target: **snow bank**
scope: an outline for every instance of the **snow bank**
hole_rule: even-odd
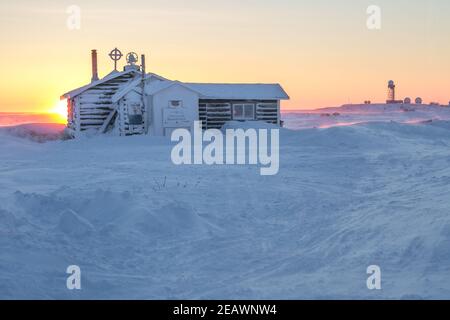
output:
[[[42,123],[38,124],[24,124],[16,126],[0,127],[0,135],[8,135],[12,136],[26,139],[37,142],[45,142],[55,140],[60,140],[65,137],[64,132],[65,126],[61,124],[49,123],[45,124]]]
[[[243,130],[252,129],[269,129],[267,130],[274,129],[279,129],[279,126],[274,125],[263,121],[229,121],[225,123],[225,124],[222,128],[222,130],[233,129],[245,129]]]
[[[450,133],[449,121],[432,121],[412,124],[373,122],[348,127],[314,128],[297,131],[282,129],[280,137],[280,173],[273,177],[260,176],[258,168],[250,166],[175,166],[170,162],[171,143],[166,139],[143,137],[126,138],[107,136],[42,144],[0,134],[0,298],[115,299],[279,299],[322,298],[399,299],[408,297],[441,299],[450,297],[450,214]],[[82,290],[76,293],[66,289],[66,267],[74,264],[82,268]],[[369,291],[366,286],[366,268],[374,264],[381,266],[383,291]],[[232,123],[228,127],[240,127],[248,124]]]
[[[198,235],[202,235],[209,232],[209,226],[207,222],[199,216],[189,204],[171,203],[155,210],[151,210],[142,208],[137,212],[132,212],[136,218],[133,225],[132,224],[133,229],[140,231],[144,236],[171,237],[182,237],[188,235],[193,236]]]
[[[10,236],[15,233],[17,229],[16,230],[17,221],[15,217],[11,212],[4,210],[0,210],[0,236]]]
[[[15,126],[24,124],[43,123],[52,123],[57,122],[61,120],[61,116],[56,114],[40,113],[22,113],[0,112],[0,127],[7,126]]]
[[[88,220],[81,217],[71,209],[67,209],[62,212],[59,223],[57,227],[57,231],[60,231],[70,236],[74,236],[79,237],[87,236],[91,233],[95,231],[94,227]]]
[[[284,111],[282,117],[285,122],[286,128],[293,129],[324,128],[339,126],[345,126],[370,122],[389,122],[394,121],[400,123],[417,123],[432,120],[450,120],[450,107],[444,107],[424,105],[410,105],[396,104],[392,105],[380,104],[374,104],[370,105],[345,105],[341,107],[327,108],[315,110],[303,111]]]

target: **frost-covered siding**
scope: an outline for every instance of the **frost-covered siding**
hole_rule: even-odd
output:
[[[203,129],[220,129],[227,121],[236,120],[233,116],[233,106],[243,104],[252,105],[254,109],[254,117],[246,120],[264,121],[273,124],[280,125],[280,105],[279,100],[210,100],[201,99],[199,103],[199,119],[202,123]]]
[[[95,85],[68,99],[68,128],[76,132],[80,132],[88,130],[103,130],[107,119],[112,120],[111,117],[116,110],[111,98],[119,88],[133,79],[133,73],[126,73],[110,80]]]
[[[248,121],[263,121],[274,124],[280,125],[280,101],[290,98],[279,84],[222,84],[200,83],[186,83],[168,80],[155,74],[149,74],[142,78],[142,73],[134,69],[130,69],[120,73],[114,72],[102,79],[86,86],[67,93],[64,97],[69,99],[69,111],[68,127],[75,132],[81,132],[87,130],[95,130],[99,133],[113,131],[117,134],[122,135],[149,134],[159,136],[169,135],[177,127],[192,128],[194,121],[201,121],[204,129],[220,128],[229,120]],[[141,97],[144,90],[145,96]]]
[[[123,136],[130,135],[142,134],[146,133],[146,125],[147,113],[144,106],[142,102],[142,96],[133,90],[117,103],[118,115],[116,121],[116,126],[119,130],[119,134]]]
[[[164,111],[165,109],[169,109],[169,103],[172,101],[181,101],[183,111],[186,120],[190,121],[192,127],[195,121],[199,120],[198,104],[199,106],[199,94],[181,85],[175,84],[161,91],[157,92],[150,98],[151,102],[152,114],[149,132],[155,135],[161,136],[168,135],[173,128],[165,127],[163,123]]]

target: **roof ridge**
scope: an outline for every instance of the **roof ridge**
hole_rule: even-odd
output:
[[[130,70],[123,71],[115,73],[111,73],[100,79],[78,88],[70,91],[62,95],[61,98],[64,99],[72,98],[81,94],[90,89],[94,87],[115,79],[121,76],[133,73],[135,73],[138,71],[134,70],[130,69]]]
[[[202,84],[209,85],[207,84],[216,85],[280,85],[280,83],[234,83],[210,82],[184,82],[182,83],[189,84]]]

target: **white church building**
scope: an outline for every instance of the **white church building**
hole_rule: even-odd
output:
[[[243,84],[189,83],[173,81],[152,73],[145,73],[145,56],[141,56],[141,65],[137,65],[138,57],[134,52],[127,55],[127,64],[122,71],[117,71],[117,61],[123,56],[119,50],[115,49],[110,53],[110,57],[115,61],[116,69],[103,78],[99,80],[97,69],[97,50],[92,50],[92,66],[93,74],[91,83],[87,85],[64,94],[61,99],[67,99],[68,109],[68,119],[67,128],[70,134],[75,137],[84,132],[106,133],[111,132],[122,136],[142,134],[161,136],[169,136],[174,129],[181,128],[193,129],[194,121],[201,121],[204,129],[215,128],[219,129],[228,121],[263,121],[280,126],[280,101],[290,98],[279,84]]]

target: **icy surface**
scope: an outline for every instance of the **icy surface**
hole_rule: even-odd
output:
[[[23,124],[15,126],[0,127],[0,135],[8,135],[17,138],[22,138],[37,142],[44,142],[57,140],[61,140],[65,138],[64,132],[65,126],[61,124],[49,123],[31,123],[29,124]]]
[[[327,128],[335,126],[342,126],[370,122],[388,122],[393,121],[401,123],[415,123],[430,120],[450,120],[450,107],[446,107],[423,105],[399,104],[394,105],[378,104],[370,105],[345,105],[341,107],[329,108],[307,111],[288,111],[283,114],[283,121],[284,119],[287,127],[293,129],[318,128]]]
[[[170,160],[171,143],[165,138],[104,136],[76,140],[39,143],[0,132],[0,298],[77,299],[102,298],[141,299],[280,299],[321,298],[330,299],[353,298],[450,298],[450,124],[444,120],[420,123],[379,122],[321,129],[281,130],[280,173],[275,176],[260,176],[258,167],[242,166],[174,166]],[[366,268],[374,263],[382,268],[382,291],[369,291],[366,286]],[[66,290],[66,267],[79,264],[82,272],[82,291]]]
[[[41,123],[52,123],[57,122],[62,117],[56,114],[48,113],[16,113],[0,112],[0,127],[10,126],[14,126],[26,124]]]

